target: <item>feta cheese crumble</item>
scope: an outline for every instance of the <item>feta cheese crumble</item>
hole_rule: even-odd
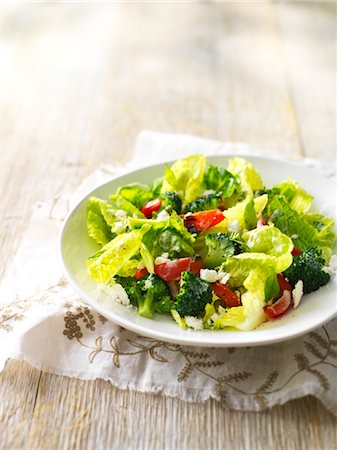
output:
[[[228,231],[231,232],[239,232],[240,230],[240,225],[238,220],[228,221]]]
[[[216,270],[206,269],[201,269],[200,272],[200,278],[205,281],[211,283],[215,283],[217,280],[218,282],[218,273]]]
[[[230,274],[225,272],[213,270],[211,269],[201,269],[200,272],[200,278],[205,281],[210,283],[214,283],[218,281],[222,284],[226,284],[230,278]]]
[[[152,287],[152,283],[151,279],[146,279],[144,283],[144,288],[148,290],[149,289]]]
[[[115,283],[116,284],[108,285],[110,286],[104,285],[100,286],[100,289],[106,294],[113,300],[125,306],[131,305],[130,304],[130,300],[125,290],[121,284]]]
[[[155,263],[156,265],[164,263],[168,261],[170,261],[169,256],[169,254],[167,253],[163,253],[162,255],[155,258]]]
[[[156,219],[158,221],[165,221],[170,219],[170,216],[166,210],[163,210],[159,212]]]
[[[213,313],[208,322],[209,326],[210,325],[214,324],[218,319],[223,317],[226,312],[227,312],[225,308],[224,308],[220,305],[218,308],[217,312]]]
[[[230,274],[226,272],[222,272],[220,271],[218,272],[219,280],[220,283],[226,285],[230,278]]]
[[[217,193],[213,190],[211,189],[207,190],[205,190],[202,195],[204,197],[208,196],[209,195]]]
[[[126,231],[126,226],[122,221],[118,221],[116,222],[115,222],[113,227],[113,231],[118,234],[122,233]]]
[[[299,280],[296,284],[292,292],[294,309],[296,309],[299,305],[300,302],[303,295],[303,281],[301,280]]]
[[[187,326],[197,331],[203,329],[203,324],[202,319],[192,316],[185,316],[184,318]]]
[[[123,219],[127,217],[127,213],[123,210],[119,210],[115,211],[115,216],[119,219]]]
[[[322,268],[322,270],[332,276],[337,274],[337,255],[332,255],[328,266]]]

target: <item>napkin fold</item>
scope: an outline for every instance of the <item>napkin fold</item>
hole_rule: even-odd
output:
[[[132,389],[143,392],[160,393],[190,401],[204,401],[212,397],[230,408],[252,411],[258,411],[289,400],[310,394],[318,397],[330,411],[337,415],[337,318],[300,338],[278,344],[260,347],[230,348],[201,348],[176,345],[137,335],[109,321],[86,305],[74,290],[70,287],[61,270],[57,252],[58,235],[63,221],[70,209],[85,195],[100,184],[128,170],[198,152],[206,154],[258,154],[242,144],[228,144],[193,136],[143,131],[137,139],[134,157],[126,167],[102,166],[83,182],[77,191],[70,195],[60,195],[48,202],[35,204],[29,225],[12,265],[2,283],[0,291],[0,372],[4,367],[8,358],[25,360],[38,369],[57,374],[88,380],[102,378],[122,389]],[[336,175],[334,168],[324,166],[318,161],[306,159],[302,162],[332,178]]]

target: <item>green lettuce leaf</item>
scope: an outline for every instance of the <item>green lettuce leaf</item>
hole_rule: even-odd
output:
[[[129,217],[144,218],[144,216],[139,209],[128,200],[121,195],[120,194],[112,195],[111,194],[110,198],[116,210],[124,210]]]
[[[241,238],[246,243],[246,248],[251,252],[259,253],[267,255],[274,259],[274,266],[276,273],[280,273],[287,269],[292,264],[292,255],[293,243],[291,239],[280,231],[278,228],[271,226],[264,226],[242,234]]]
[[[270,221],[285,234],[291,238],[295,246],[302,251],[315,246],[319,245],[318,231],[296,211],[291,208],[285,199],[281,196],[275,196],[268,206],[268,213]]]
[[[309,209],[311,205],[313,198],[309,193],[302,189],[298,182],[288,177],[288,180],[281,183],[275,187],[271,190],[277,192],[285,198],[292,209],[296,211],[300,214],[306,213]]]
[[[116,195],[120,195],[133,204],[139,211],[143,207],[145,203],[153,199],[153,194],[148,186],[144,184],[138,183],[130,183],[119,188]]]
[[[268,195],[265,194],[253,199],[247,198],[241,202],[238,203],[234,206],[224,211],[225,220],[220,223],[212,228],[212,232],[226,232],[228,231],[241,232],[250,228],[254,223],[256,224],[257,217],[261,214],[267,204],[268,200]],[[253,205],[254,204],[255,215],[254,217]]]
[[[164,178],[163,177],[159,177],[155,179],[154,179],[152,183],[150,188],[153,195],[153,198],[155,198],[159,197],[161,192],[163,181]]]
[[[251,229],[255,228],[257,223],[257,215],[255,209],[254,200],[252,199],[247,202],[247,203],[244,210],[244,220],[246,229],[250,230]]]
[[[260,176],[251,163],[249,163],[246,159],[237,157],[232,159],[229,161],[228,170],[231,173],[236,176],[239,181],[240,187],[242,192],[246,192],[251,198],[253,195],[253,191],[258,190],[263,190],[264,186]]]
[[[165,173],[161,193],[170,192],[176,192],[183,201],[184,203],[188,203],[199,197],[206,166],[206,157],[203,155],[193,155],[176,161],[171,167],[165,166]]]
[[[303,215],[303,219],[304,219],[317,230],[317,235],[319,242],[319,246],[324,247],[333,248],[336,240],[336,235],[334,229],[334,218],[326,217],[321,214],[317,213],[308,213]]]
[[[126,261],[124,265],[119,269],[116,275],[123,277],[130,277],[134,276],[138,269],[142,264],[140,260],[133,258],[127,261]]]
[[[205,174],[204,179],[204,188],[207,190],[213,190],[217,193],[220,193],[223,198],[227,198],[232,196],[235,192],[238,186],[236,179],[230,172],[223,168],[212,165],[209,165]]]
[[[115,214],[114,216],[112,205],[105,201],[99,199],[95,197],[91,197],[88,201],[87,208],[87,229],[88,235],[96,241],[99,245],[104,245],[110,241],[114,236],[111,230],[111,226],[116,219]]]
[[[141,219],[129,218],[129,225],[131,229],[138,229],[147,224],[150,228],[150,230],[144,238],[144,243],[147,247],[154,258],[164,253],[168,253],[171,258],[190,256],[194,255],[194,250],[193,246],[195,242],[195,238],[189,233],[184,225],[181,217],[173,210],[168,220],[160,221],[149,219]]]
[[[242,306],[230,308],[222,311],[214,321],[213,329],[230,327],[234,327],[241,330],[249,331],[254,329],[266,319],[263,309],[267,301],[273,297],[278,292],[279,288],[276,275],[270,257],[257,259],[255,254],[249,258],[239,258],[240,254],[229,259],[224,265],[227,271],[231,276],[230,282],[244,287],[245,291],[241,296],[241,302]]]
[[[252,270],[261,269],[264,273],[264,279],[266,284],[265,289],[265,295],[263,296],[263,300],[269,300],[278,290],[277,276],[278,270],[278,264],[277,259],[273,256],[261,253],[249,253],[245,252],[231,257],[221,266],[220,270],[230,274],[229,284],[231,288],[236,289],[244,286],[244,282]]]
[[[143,236],[149,231],[149,226],[145,225],[139,230],[136,230],[126,233],[117,236],[103,247],[100,251],[87,260],[88,274],[99,283],[103,284],[109,282],[115,275],[121,271],[126,264],[130,260],[139,252],[141,245]]]

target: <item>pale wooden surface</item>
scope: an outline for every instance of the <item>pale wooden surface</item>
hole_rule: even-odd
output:
[[[2,255],[1,274],[5,274],[27,224],[33,203],[75,188],[100,163],[124,163],[130,158],[136,134],[145,128],[167,131],[194,133],[211,138],[247,142],[254,148],[291,157],[301,154],[336,162],[336,68],[335,49],[336,3],[301,2],[267,3],[263,2],[181,3],[9,3],[2,5],[2,16],[5,70],[3,84],[2,197],[1,241]],[[10,361],[0,378],[0,448],[69,449],[75,448],[116,449],[333,449],[337,447],[336,419],[313,398],[301,399],[259,414],[223,410],[214,400],[203,404],[188,404],[176,399],[120,391],[103,381],[85,382],[40,372],[23,363]]]

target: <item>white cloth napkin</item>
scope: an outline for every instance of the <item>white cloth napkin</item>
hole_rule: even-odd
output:
[[[46,203],[36,205],[27,231],[11,267],[1,285],[0,330],[0,372],[4,367],[7,359],[11,358],[28,361],[33,367],[49,372],[89,380],[100,378],[107,380],[122,389],[132,389],[144,392],[160,393],[190,401],[203,401],[213,397],[230,408],[246,410],[260,410],[309,394],[318,397],[333,413],[337,414],[337,318],[303,337],[276,345],[250,348],[227,348],[221,349],[188,347],[162,342],[134,334],[109,321],[85,305],[63,277],[56,250],[58,235],[63,219],[71,207],[82,197],[98,185],[125,171],[126,167],[103,166],[83,182],[79,189],[72,195],[61,195]],[[202,151],[206,154],[252,154],[247,146],[227,144],[186,135],[165,134],[145,131],[137,139],[135,154],[127,169]],[[312,160],[304,160],[305,163],[330,176],[336,172]]]

